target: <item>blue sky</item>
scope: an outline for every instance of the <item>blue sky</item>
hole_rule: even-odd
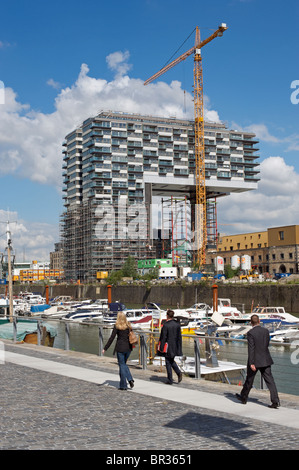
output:
[[[17,252],[28,258],[48,259],[47,254],[58,240],[59,217],[63,209],[61,194],[61,144],[64,136],[84,119],[103,109],[165,114],[173,112],[180,116],[184,105],[183,90],[188,93],[190,114],[193,77],[193,61],[191,57],[165,74],[145,92],[140,84],[162,67],[196,27],[200,27],[202,39],[208,36],[224,21],[230,29],[202,50],[206,111],[232,128],[243,128],[258,133],[262,180],[256,193],[245,195],[241,205],[233,196],[220,203],[218,223],[231,223],[231,231],[263,230],[270,226],[298,224],[299,168],[298,158],[299,144],[298,114],[299,104],[291,103],[291,83],[299,78],[299,29],[299,2],[295,0],[278,1],[264,0],[184,0],[135,0],[107,2],[95,0],[65,0],[46,2],[39,0],[17,0],[1,4],[0,55],[0,80],[4,83],[5,103],[0,104],[0,221],[6,221],[8,208],[11,219],[19,222],[11,227]],[[179,52],[184,52],[194,44],[194,33]],[[5,230],[5,225],[0,224],[0,236]],[[4,246],[0,240],[0,252]]]

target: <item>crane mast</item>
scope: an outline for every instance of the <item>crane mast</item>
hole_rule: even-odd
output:
[[[205,160],[204,137],[204,116],[203,93],[203,86],[202,65],[201,50],[196,47],[194,58],[194,121],[195,143],[195,177],[196,195],[194,239],[196,246],[196,261],[199,267],[205,265],[205,250],[207,238],[206,229],[206,198],[205,175]],[[198,27],[196,29],[196,44],[200,44],[200,33]]]
[[[206,208],[205,166],[204,129],[204,115],[203,92],[203,82],[202,65],[201,48],[215,38],[220,37],[227,28],[226,24],[222,23],[218,28],[210,37],[201,42],[200,37],[200,32],[198,26],[196,29],[195,46],[190,49],[145,81],[144,85],[150,83],[170,69],[194,53],[194,118],[195,140],[195,180],[196,194],[194,239],[196,251],[196,261],[199,266],[203,266],[205,262],[207,235]]]

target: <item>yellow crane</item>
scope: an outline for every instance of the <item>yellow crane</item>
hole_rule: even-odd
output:
[[[201,48],[217,37],[220,37],[227,28],[226,24],[222,23],[212,35],[203,41],[200,40],[200,32],[197,26],[196,31],[195,44],[196,45],[161,69],[155,74],[144,82],[144,86],[150,83],[170,69],[194,53],[194,108],[195,130],[195,175],[196,197],[195,224],[195,239],[197,256],[196,261],[199,266],[205,265],[205,253],[207,237],[206,206],[205,169],[204,131],[204,116],[203,93],[202,67]]]

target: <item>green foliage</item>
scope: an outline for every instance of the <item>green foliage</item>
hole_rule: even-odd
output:
[[[110,284],[116,284],[120,281],[121,281],[123,277],[132,277],[133,279],[137,279],[138,277],[138,273],[136,267],[136,263],[134,257],[129,256],[120,270],[115,270],[110,273],[107,279],[107,283]]]
[[[133,277],[133,279],[136,279],[138,276],[138,271],[137,273],[135,258],[134,258],[131,256],[129,256],[125,262],[122,268],[122,273],[123,277]]]
[[[240,268],[233,269],[231,266],[232,265],[225,265],[224,272],[225,275],[227,279],[229,279],[239,275],[240,269]]]

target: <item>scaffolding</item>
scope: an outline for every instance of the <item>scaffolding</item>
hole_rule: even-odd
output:
[[[134,204],[130,205],[122,204],[104,204],[90,201],[69,209],[61,217],[61,238],[64,254],[64,267],[66,280],[83,281],[95,279],[98,271],[109,271],[121,269],[126,259],[130,256],[141,260],[155,256],[150,238],[149,222],[150,218],[149,208],[144,205]]]
[[[162,199],[162,218],[161,238],[162,246],[162,257],[164,258],[171,257],[173,265],[186,265],[190,264],[191,256],[191,216],[190,205],[187,199],[187,196],[181,197],[175,197],[171,196],[170,198]]]
[[[162,199],[161,219],[162,223],[161,230],[162,258],[172,258],[173,265],[188,265],[196,261],[196,245],[194,241],[194,219],[195,215],[193,206],[187,198],[187,196],[181,197],[177,197],[171,196],[170,198]],[[216,198],[207,200],[206,208],[207,222],[207,242],[205,251],[216,250],[217,244],[217,208]]]
[[[218,237],[217,218],[217,206],[216,197],[213,201],[212,199],[207,200],[206,210],[207,226],[207,250],[216,250],[217,248]]]

